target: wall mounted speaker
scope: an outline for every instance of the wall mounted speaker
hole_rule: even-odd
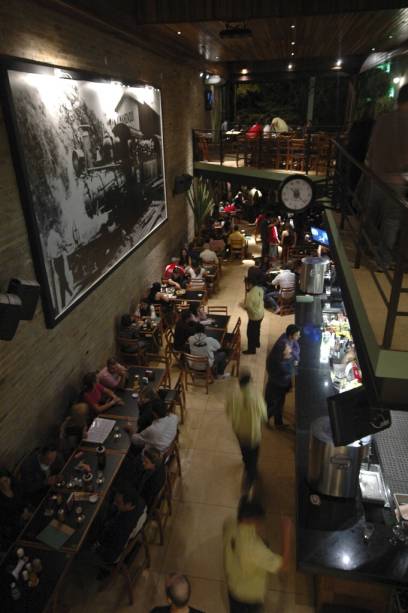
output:
[[[184,174],[179,176],[175,177],[174,187],[173,191],[173,195],[178,194],[180,194],[188,191],[189,190],[192,183],[193,177],[188,174]]]
[[[14,278],[9,281],[8,290],[9,294],[15,294],[21,299],[22,305],[22,309],[20,319],[25,320],[32,320],[34,316],[40,293],[40,285],[35,281],[31,281]]]
[[[0,294],[0,340],[12,340],[16,332],[21,315],[22,309],[22,301],[17,295],[11,294]]]

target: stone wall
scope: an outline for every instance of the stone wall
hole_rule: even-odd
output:
[[[136,47],[129,43],[33,2],[24,0],[10,0],[0,4],[0,54],[8,55],[106,74],[129,81],[143,80],[161,88],[164,126],[164,146],[167,187],[168,221],[109,276],[59,324],[52,330],[46,329],[41,304],[32,322],[21,322],[14,341],[0,341],[0,464],[11,466],[25,453],[46,439],[55,428],[78,390],[82,375],[88,370],[97,368],[114,350],[114,320],[117,315],[127,311],[131,298],[136,298],[151,281],[159,279],[163,266],[171,255],[175,254],[188,233],[189,217],[184,196],[173,197],[171,191],[175,176],[192,170],[191,129],[204,125],[205,119],[203,88],[196,69]],[[0,281],[3,292],[10,277],[35,278],[34,268],[3,116],[0,111]]]

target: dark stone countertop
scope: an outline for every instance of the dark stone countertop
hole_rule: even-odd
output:
[[[304,572],[340,576],[345,579],[370,581],[404,585],[408,579],[408,546],[391,544],[393,519],[391,511],[370,505],[363,505],[360,499],[350,500],[321,496],[321,506],[313,506],[309,499],[311,491],[307,483],[309,428],[314,419],[327,414],[326,398],[336,392],[331,383],[329,364],[320,364],[320,326],[322,319],[320,297],[315,297],[312,303],[296,303],[296,324],[301,327],[301,359],[296,380],[296,478],[297,488],[296,515],[297,567]],[[375,531],[367,544],[363,542],[363,532],[367,521],[374,523]]]

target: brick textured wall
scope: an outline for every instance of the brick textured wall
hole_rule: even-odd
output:
[[[8,342],[0,341],[0,464],[12,465],[24,453],[45,439],[60,420],[79,385],[83,373],[100,365],[114,349],[114,317],[128,310],[129,304],[150,282],[159,278],[164,264],[186,238],[190,221],[183,195],[173,198],[171,191],[175,175],[192,171],[191,128],[204,125],[205,117],[202,86],[197,70],[141,49],[27,0],[9,0],[0,4],[0,53],[69,67],[88,70],[130,80],[144,80],[161,87],[164,125],[164,143],[169,221],[156,232],[53,330],[46,329],[40,304],[33,322],[21,322],[15,340]],[[3,290],[10,277],[35,278],[31,253],[3,117],[0,111],[0,281]]]

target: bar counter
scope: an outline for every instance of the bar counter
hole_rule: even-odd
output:
[[[391,543],[392,536],[393,510],[363,503],[360,498],[353,500],[320,496],[321,504],[315,507],[310,501],[311,491],[307,483],[308,450],[310,425],[316,418],[328,414],[326,398],[338,392],[331,383],[329,363],[320,363],[320,351],[322,312],[320,297],[314,297],[311,303],[296,302],[296,324],[301,327],[302,335],[300,340],[301,358],[296,379],[296,479],[297,487],[296,514],[297,566],[300,571],[321,575],[333,575],[343,579],[406,585],[408,578],[408,545]],[[386,482],[392,481],[395,468],[387,463],[387,458],[394,458],[393,447],[396,438],[401,442],[404,434],[402,424],[408,425],[408,414],[399,414],[393,426],[388,430],[376,435],[380,440],[380,444],[376,445],[380,462]],[[374,533],[366,543],[363,538],[366,520],[374,525]],[[408,455],[400,459],[406,466]]]

